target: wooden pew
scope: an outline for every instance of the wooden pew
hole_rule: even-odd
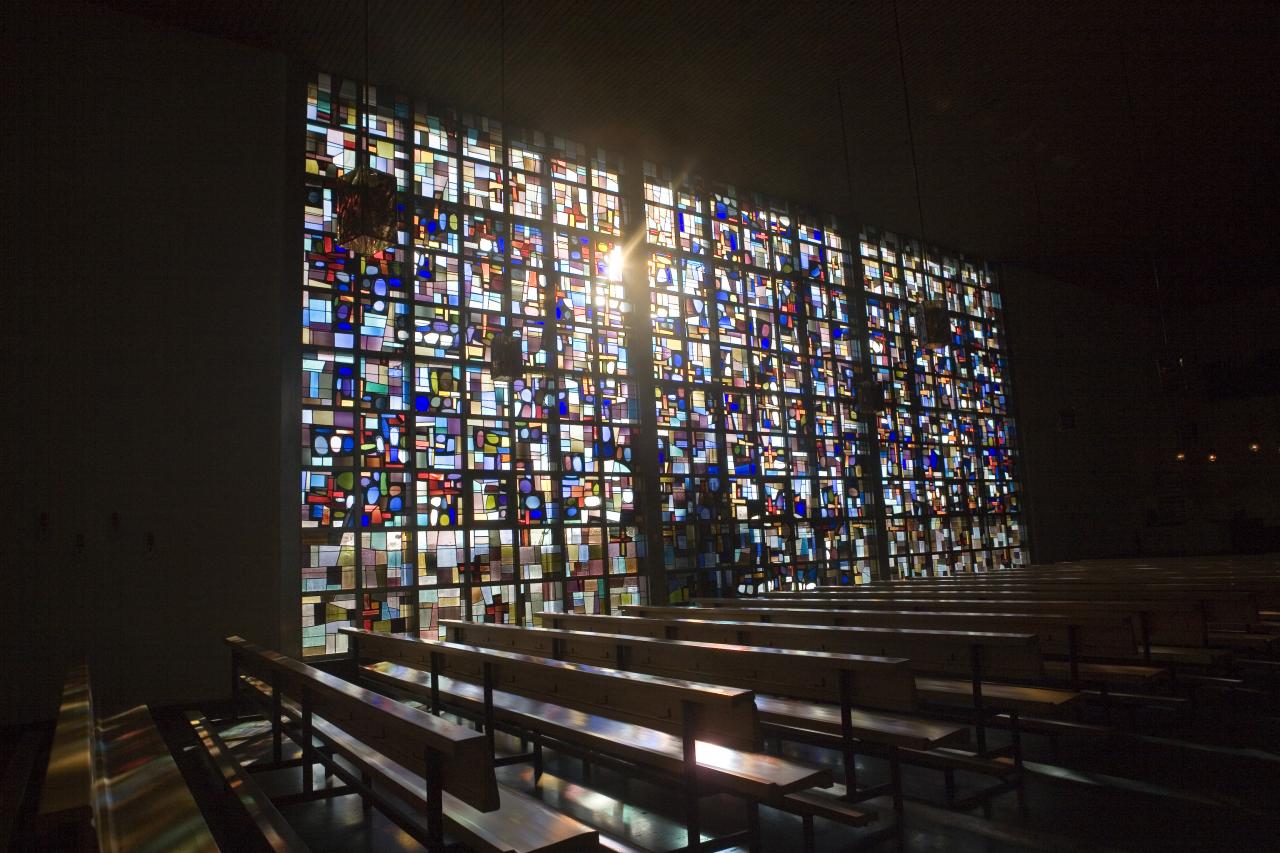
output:
[[[443,849],[445,827],[472,849],[502,851],[533,850],[575,851],[597,849],[598,833],[496,782],[490,744],[484,735],[409,706],[233,636],[226,640],[232,651],[234,683],[265,707],[272,723],[273,761],[261,769],[292,766],[283,759],[282,738],[286,734],[302,748],[303,793],[286,798],[303,800],[356,792],[431,849]],[[315,790],[310,769],[317,762],[346,783],[345,787]],[[330,752],[335,752],[357,767],[358,775],[334,760]],[[408,814],[397,804],[397,798],[414,807],[420,814]],[[425,832],[419,818],[425,812]],[[384,789],[395,797],[383,796]]]
[[[642,616],[650,615],[663,616],[687,612],[696,619],[717,611],[735,619],[821,625],[846,625],[974,631],[987,630],[1034,633],[1038,638],[1041,651],[1079,660],[1085,658],[1138,660],[1139,656],[1131,625],[1121,617],[1084,614],[1069,615],[1007,612],[949,612],[860,609],[841,600],[827,599],[789,599],[784,607],[768,599],[721,599],[701,598],[695,607],[628,606],[623,608],[623,614]]]
[[[864,590],[878,589],[882,594],[895,595],[900,591],[921,590],[987,593],[1010,592],[1046,598],[1112,600],[1130,598],[1179,600],[1194,602],[1201,610],[1207,624],[1227,627],[1256,624],[1260,619],[1256,593],[1240,589],[1228,588],[1212,583],[1170,581],[1165,583],[1113,581],[1027,580],[994,577],[975,581],[961,579],[890,581],[864,586]],[[813,592],[822,593],[828,592],[828,587],[819,587]]]
[[[915,681],[906,659],[660,639],[645,637],[452,620],[442,620],[450,640],[538,656],[738,687],[753,690],[760,720],[771,733],[839,749],[844,760],[846,789],[849,801],[860,801],[888,792],[892,794],[896,811],[901,815],[902,797],[898,749],[928,750],[967,741],[967,728],[901,716],[918,711]],[[857,789],[854,740],[872,746],[871,752],[887,759],[892,767],[889,788]],[[792,701],[797,698],[831,704]]]
[[[99,849],[103,851],[214,851],[218,849],[200,811],[146,706],[139,706],[100,722],[98,766],[102,775],[95,781],[99,803],[96,814]]]
[[[1080,698],[1075,692],[1040,688],[1002,689],[1001,705],[993,708],[987,700],[988,678],[1014,682],[1043,682],[1045,674],[1036,636],[1029,634],[840,626],[817,629],[810,625],[755,622],[720,618],[720,611],[712,611],[707,619],[683,618],[677,613],[667,617],[607,616],[574,614],[545,614],[544,619],[554,627],[629,634],[662,638],[909,658],[917,676],[917,687],[922,699],[939,706],[965,710],[974,727],[979,756],[988,756],[986,730],[993,716],[1005,710],[1032,717],[1057,717]],[[957,679],[931,678],[922,690],[920,678],[937,675],[961,677]],[[688,608],[671,608],[689,614]]]
[[[914,612],[901,610],[847,610],[836,603],[831,606],[778,607],[758,599],[710,599],[711,607],[623,607],[624,614],[676,618],[706,618],[785,623],[799,625],[877,627],[893,629],[933,630],[972,632],[1025,632],[1037,636],[1040,651],[1059,655],[1067,659],[1068,685],[1080,686],[1080,663],[1090,658],[1137,663],[1139,659],[1130,624],[1119,618],[1083,615],[1067,616],[1052,614]],[[1033,675],[1019,680],[1043,684],[1047,678],[1043,660]]]
[[[534,739],[534,753],[512,760],[534,760],[535,776],[541,771],[541,745],[548,740],[559,750],[638,771],[661,781],[682,780],[686,794],[686,826],[690,847],[701,847],[700,796],[717,791],[734,794],[747,802],[748,824],[745,840],[758,847],[758,807],[762,802],[786,808],[786,798],[793,793],[831,785],[831,773],[760,753],[760,725],[751,691],[561,661],[468,645],[345,628],[355,661],[375,661],[358,667],[362,678],[423,698],[437,713],[445,705],[481,720],[491,742],[498,724]],[[731,836],[713,840],[716,847],[742,839]],[[865,824],[873,816],[860,815]]]
[[[1036,632],[1043,650],[1065,657],[1064,662],[1045,661],[1046,674],[1102,704],[1109,719],[1112,707],[1118,704],[1133,708],[1146,706],[1178,711],[1185,708],[1187,699],[1148,692],[1147,686],[1169,674],[1160,668],[1141,665],[1133,634],[1137,628],[1131,612],[1064,607],[1049,612],[1009,610],[981,607],[972,609],[966,601],[952,608],[917,605],[923,609],[901,609],[888,602],[879,607],[862,607],[864,599],[791,597],[787,598],[694,599],[703,614],[716,612],[731,613],[736,617],[823,624],[879,624],[903,627],[932,624],[943,628],[959,630],[980,628],[984,625]]]
[[[1175,598],[1162,598],[1131,600],[1110,600],[1070,599],[1036,596],[1032,593],[1014,590],[1001,592],[910,589],[890,592],[882,589],[854,592],[842,588],[764,593],[759,598],[775,601],[784,608],[790,602],[821,598],[848,602],[848,606],[864,609],[928,609],[938,612],[955,611],[1037,613],[1068,615],[1074,613],[1112,615],[1131,620],[1140,650],[1155,644],[1175,646],[1199,646],[1205,643],[1208,631],[1201,609],[1193,602]]]
[[[197,711],[187,711],[186,715],[195,735],[204,748],[204,755],[225,795],[234,797],[255,828],[265,846],[278,853],[306,853],[309,849],[275,807],[268,796],[262,791],[250,774],[237,760],[205,717]]]
[[[744,607],[826,609],[849,608],[858,611],[937,613],[1045,616],[1064,616],[1079,638],[1090,629],[1090,624],[1117,619],[1126,620],[1138,640],[1135,658],[1123,653],[1129,651],[1128,644],[1117,645],[1114,651],[1122,657],[1098,661],[1078,652],[1075,667],[1071,665],[1069,653],[1064,661],[1046,660],[1046,668],[1050,674],[1078,689],[1088,683],[1142,687],[1169,677],[1168,669],[1152,666],[1151,651],[1155,643],[1197,642],[1203,634],[1203,624],[1196,609],[1184,602],[1157,602],[1149,608],[1136,607],[1126,602],[1043,601],[1032,599],[983,598],[978,596],[953,598],[935,597],[925,594],[896,597],[843,596],[835,594],[819,596],[807,592],[779,594],[732,600]],[[694,598],[693,605],[714,604],[719,600]]]
[[[1195,647],[1214,646],[1247,650],[1272,648],[1280,638],[1265,629],[1256,593],[1204,583],[1125,583],[1114,581],[1104,583],[1080,582],[985,580],[979,581],[951,580],[934,581],[924,579],[910,582],[895,581],[857,587],[820,587],[805,593],[825,596],[831,594],[846,598],[859,598],[873,594],[896,598],[945,593],[954,596],[980,596],[991,600],[1001,596],[1062,600],[1115,602],[1130,601],[1182,603],[1199,610],[1200,636],[1182,632],[1175,638],[1153,638],[1150,643],[1167,647]],[[1168,621],[1163,608],[1148,606],[1149,618],[1155,621]],[[1173,626],[1161,625],[1157,628],[1165,634]]]
[[[147,707],[141,705],[100,721],[94,713],[87,667],[76,667],[68,677],[37,814],[36,834],[45,849],[75,849],[153,853],[172,850],[217,851],[218,847]]]
[[[1024,593],[1010,592],[989,594],[943,591],[932,592],[915,590],[897,592],[888,598],[882,590],[876,597],[864,594],[854,595],[841,590],[821,593],[822,597],[844,602],[857,609],[904,610],[939,612],[999,612],[1116,617],[1129,620],[1137,638],[1141,661],[1092,662],[1082,661],[1073,669],[1068,660],[1046,660],[1046,671],[1076,689],[1086,685],[1116,686],[1146,690],[1153,684],[1167,680],[1171,674],[1169,665],[1195,663],[1203,656],[1197,653],[1209,638],[1200,608],[1191,602],[1170,599],[1146,601],[1043,600],[1025,597]],[[760,597],[785,607],[818,596],[814,591],[766,593]]]
[[[64,684],[59,712],[46,773],[40,795],[36,819],[40,835],[59,838],[82,847],[92,844],[94,749],[95,734],[91,692],[87,666],[77,666],[69,672]]]

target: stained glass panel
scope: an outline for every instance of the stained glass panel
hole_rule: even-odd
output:
[[[917,241],[866,228],[859,241],[867,301],[868,334],[873,375],[884,386],[888,407],[877,420],[888,545],[895,573],[905,577],[987,571],[1025,564],[1018,499],[1015,427],[1007,415],[1003,373],[1006,356],[999,331],[1003,318],[993,276],[983,263],[934,249],[924,251]],[[927,346],[922,338],[921,304],[926,300],[942,300],[950,333],[945,344]]]
[[[632,453],[639,408],[629,376],[629,304],[622,291],[616,247],[624,227],[620,165],[608,154],[568,140],[511,128],[485,116],[464,115],[381,87],[369,89],[368,149],[374,167],[396,175],[403,226],[394,245],[371,257],[354,257],[334,236],[335,181],[358,163],[357,83],[321,73],[308,86],[303,229],[300,513],[304,654],[337,654],[345,649],[342,624],[438,635],[440,619],[464,617],[538,624],[541,612],[591,606],[606,610],[641,599],[642,538],[636,529]],[[502,328],[519,336],[527,374],[497,380],[490,371],[491,342]],[[591,578],[591,588],[566,582],[580,575]]]

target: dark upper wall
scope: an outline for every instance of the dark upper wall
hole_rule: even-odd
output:
[[[1280,501],[1273,496],[1280,469],[1280,400],[1267,366],[1276,349],[1271,331],[1280,319],[1280,291],[1239,293],[1227,277],[1217,283],[1217,297],[1166,310],[1167,347],[1149,268],[1137,262],[1128,270],[1130,287],[1110,293],[1089,283],[1088,275],[1116,276],[1115,263],[1092,272],[1086,264],[1076,267],[1080,283],[1069,283],[1010,265],[1002,269],[1015,385],[1013,392],[1020,416],[1036,560],[1040,562],[1110,556],[1215,553],[1277,548],[1280,543]],[[1186,365],[1180,373],[1161,375],[1157,365],[1161,357],[1180,357]],[[1074,410],[1075,427],[1064,430],[1059,413],[1066,407]]]
[[[63,674],[74,661],[88,657],[103,710],[212,696],[225,690],[227,660],[218,638],[234,630],[273,643],[280,634],[281,328],[285,318],[280,295],[295,282],[294,267],[285,268],[283,233],[286,70],[281,57],[93,8],[41,1],[4,4],[4,231],[6,265],[4,354],[6,481],[0,494],[10,531],[0,541],[5,587],[4,619],[0,619],[0,724],[52,715]]]
[[[1155,390],[1156,355],[1153,319],[1143,306],[1142,281],[1130,293],[1116,298],[1085,286],[1059,281],[1013,265],[1002,269],[1014,384],[1013,391],[1025,455],[1023,473],[1029,491],[1034,557],[1038,562],[1137,554],[1151,480],[1145,462],[1152,433],[1160,428],[1162,402]],[[1061,411],[1074,409],[1075,428],[1063,427]]]

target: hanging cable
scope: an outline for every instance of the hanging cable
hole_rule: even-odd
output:
[[[847,190],[849,199],[849,211],[852,216],[855,209],[855,195],[851,162],[849,140],[842,85],[838,76],[836,80],[838,110],[842,133],[843,155],[846,177]]]
[[[1142,226],[1146,232],[1148,258],[1150,263],[1155,292],[1158,317],[1160,324],[1163,345],[1167,349],[1169,345],[1169,338],[1164,308],[1161,283],[1153,246],[1154,240],[1153,218],[1151,212],[1150,191],[1145,158],[1136,120],[1136,109],[1127,65],[1124,36],[1121,32],[1119,54],[1122,82],[1126,99],[1127,110],[1138,175]]]
[[[364,29],[363,38],[364,60],[364,71],[359,94],[358,119],[358,143],[363,165],[368,169],[371,165],[368,148],[368,89],[370,77],[369,69],[370,15],[369,0],[364,0]]]
[[[911,105],[905,71],[905,59],[899,11],[897,0],[893,0],[893,6],[899,65],[912,165],[916,196],[919,229],[922,252],[926,252],[925,222],[922,203],[921,188],[913,126]]]
[[[500,121],[503,132],[504,147],[505,147],[507,130],[505,106],[506,102],[505,69],[506,52],[505,47],[505,0],[500,0]]]

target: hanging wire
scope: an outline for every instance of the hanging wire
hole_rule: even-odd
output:
[[[370,168],[370,160],[367,131],[368,119],[368,89],[370,76],[369,72],[370,16],[370,5],[369,0],[364,0],[364,30],[363,34],[364,66],[363,79],[359,90],[358,113],[357,117],[358,125],[358,137],[357,141],[361,154],[362,163],[366,168]]]
[[[849,203],[849,211],[852,216],[855,209],[855,195],[850,153],[850,148],[845,109],[842,83],[838,76],[836,82],[838,108],[842,134],[843,154]]]
[[[502,127],[504,144],[506,148],[507,135],[505,104],[506,106],[506,88],[505,84],[506,76],[505,21],[505,0],[500,0],[500,123]]]
[[[1119,55],[1122,83],[1126,99],[1127,110],[1139,182],[1140,203],[1142,224],[1147,233],[1147,250],[1155,291],[1157,312],[1160,325],[1163,345],[1167,349],[1169,345],[1169,338],[1158,266],[1153,248],[1154,234],[1146,161],[1136,119],[1136,110],[1127,63],[1124,36],[1122,31],[1120,40]]]
[[[1036,217],[1036,230],[1035,251],[1039,267],[1042,271],[1045,266],[1044,260],[1047,253],[1045,248],[1047,240],[1044,222],[1040,176],[1034,150],[1029,158]],[[1053,359],[1056,371],[1059,401],[1066,402],[1065,361],[1060,359]],[[1061,312],[1054,311],[1049,319],[1055,340],[1062,340],[1063,336],[1060,328]]]
[[[924,218],[920,179],[914,134],[911,105],[905,71],[905,59],[899,9],[897,0],[893,0],[893,7],[900,73],[911,157],[916,197],[921,246],[922,252],[927,255]],[[927,270],[927,259],[925,262]]]

